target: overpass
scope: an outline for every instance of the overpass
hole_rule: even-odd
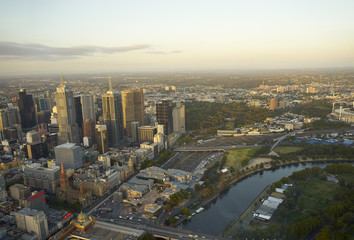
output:
[[[174,151],[177,152],[225,152],[225,153],[230,149],[237,149],[252,148],[261,146],[263,145],[232,145],[234,146],[216,147],[183,147],[175,148]]]
[[[290,136],[294,136],[298,133],[305,132],[303,131],[308,129],[299,129],[301,130],[297,130],[286,134],[275,139],[273,140],[276,141],[275,144],[274,143],[270,150],[270,153],[285,139]]]
[[[225,152],[227,151],[223,148],[211,147],[182,147],[174,149],[175,152]]]

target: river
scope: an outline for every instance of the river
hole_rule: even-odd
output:
[[[194,216],[190,221],[186,221],[177,227],[183,228],[198,232],[216,235],[220,235],[222,233],[222,229],[233,219],[238,218],[247,209],[249,205],[261,192],[265,187],[277,181],[286,176],[290,176],[293,172],[301,170],[308,167],[318,166],[322,168],[330,163],[318,162],[312,163],[300,163],[296,165],[283,166],[278,168],[261,172],[250,176],[233,185],[212,202],[206,206],[204,211]]]

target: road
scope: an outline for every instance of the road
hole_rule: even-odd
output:
[[[229,239],[223,237],[213,236],[209,234],[198,233],[192,232],[188,230],[181,229],[158,225],[156,226],[144,224],[138,224],[134,222],[130,222],[129,220],[117,219],[112,221],[108,219],[104,219],[100,218],[99,217],[98,222],[105,222],[111,226],[113,227],[114,225],[122,227],[126,227],[131,228],[143,230],[153,234],[168,237],[179,239],[193,239],[197,238],[215,240],[224,240]]]

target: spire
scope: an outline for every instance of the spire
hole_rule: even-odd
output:
[[[109,91],[111,91],[112,93],[113,89],[112,82],[112,78],[113,77],[109,76]]]
[[[64,86],[65,84],[63,75],[63,71],[61,74],[61,86]]]
[[[65,174],[64,165],[63,167],[63,162],[61,162],[61,174]]]

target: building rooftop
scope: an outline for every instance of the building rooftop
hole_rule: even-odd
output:
[[[56,148],[67,149],[71,149],[75,147],[79,147],[74,143],[66,143],[56,146]]]
[[[45,214],[41,211],[39,211],[35,209],[25,208],[22,209],[17,212],[18,213],[23,214],[29,216],[37,216],[41,214]]]

